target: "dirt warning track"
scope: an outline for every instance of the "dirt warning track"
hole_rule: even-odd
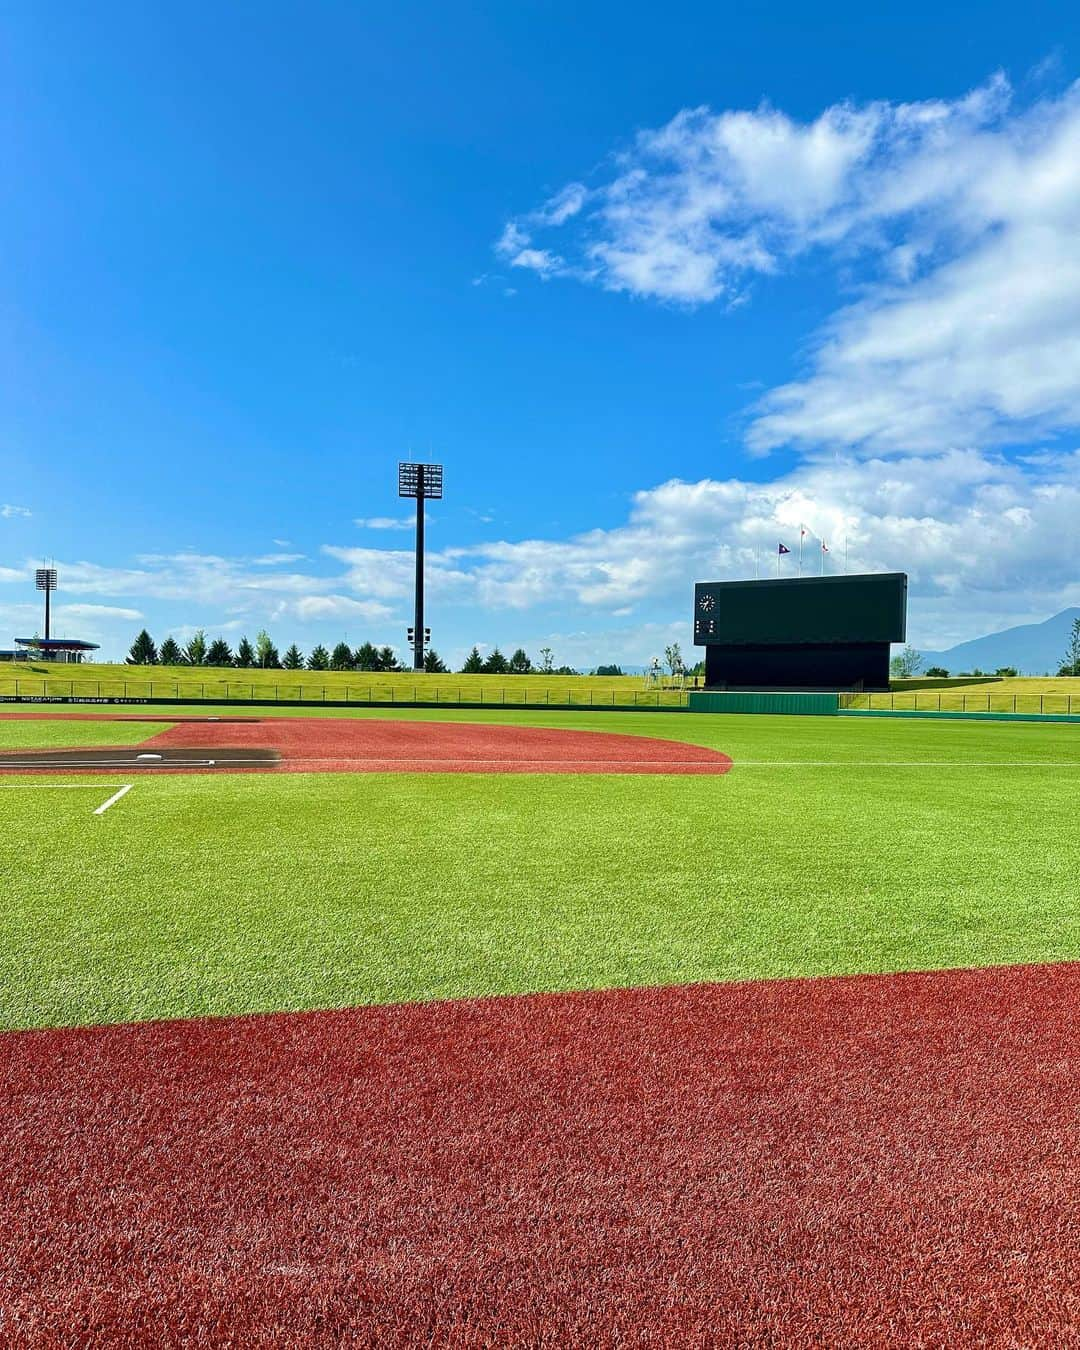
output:
[[[86,771],[169,772],[513,773],[620,774],[725,774],[732,766],[731,757],[706,747],[661,739],[616,733],[466,722],[452,723],[382,719],[280,718],[243,722],[194,720],[178,724],[136,746],[0,751],[0,772]]]

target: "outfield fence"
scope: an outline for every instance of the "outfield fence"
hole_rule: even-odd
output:
[[[98,679],[50,676],[20,677],[7,681],[13,692],[0,696],[0,702],[65,701],[179,702],[351,706],[407,706],[539,708],[639,708],[643,710],[687,707],[686,690],[577,689],[554,680],[541,689],[534,685],[510,683],[497,687],[365,682],[325,685],[310,682],[219,680]]]
[[[1080,680],[1077,693],[969,693],[959,690],[917,691],[897,693],[843,693],[839,695],[839,710],[986,713],[1057,715],[1080,714]]]

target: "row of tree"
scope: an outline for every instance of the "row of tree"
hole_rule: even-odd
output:
[[[268,634],[260,630],[253,644],[246,636],[241,638],[234,651],[223,637],[208,640],[204,631],[199,629],[183,647],[170,635],[158,646],[145,628],[138,634],[129,651],[127,664],[247,669],[258,668],[271,669],[384,673],[403,671],[408,668],[400,663],[393,648],[365,642],[354,650],[344,641],[329,649],[323,644],[316,645],[306,657],[294,642],[282,656]],[[551,648],[542,648],[540,665],[534,665],[525,650],[520,647],[507,658],[497,645],[485,658],[474,645],[459,673],[510,675],[529,674],[575,675],[580,672],[568,666],[554,666]],[[424,670],[428,673],[448,673],[448,668],[433,648],[425,653]],[[600,667],[597,673],[622,674],[618,666]]]

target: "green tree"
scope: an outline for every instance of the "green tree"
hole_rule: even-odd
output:
[[[548,647],[544,647],[540,649],[541,663],[539,670],[539,674],[553,674],[553,658],[552,649]]]
[[[351,648],[344,642],[339,642],[335,647],[330,658],[330,669],[337,671],[349,671],[354,669],[354,661]]]
[[[949,678],[949,671],[945,668],[938,666],[932,666],[925,671],[926,677],[936,679]]]
[[[307,669],[314,671],[324,671],[329,669],[330,665],[330,659],[329,654],[325,646],[320,643],[312,650],[307,662]]]
[[[509,673],[509,663],[497,644],[485,660],[482,668],[484,674],[504,675]]]
[[[996,669],[995,675],[1002,678],[1016,678],[1018,675],[1018,669],[1010,666],[1004,666]]]
[[[155,645],[148,631],[144,628],[138,635],[131,647],[127,660],[127,664],[138,665],[155,665],[158,660],[158,653]]]
[[[515,674],[528,674],[532,672],[532,664],[527,654],[522,647],[515,650],[510,659],[509,668],[510,673]]]
[[[382,672],[393,673],[403,669],[399,663],[392,647],[385,645],[378,650],[377,657],[377,669]]]
[[[595,671],[596,676],[613,677],[623,676],[623,672],[620,666],[616,664],[598,666]]]
[[[159,653],[159,661],[161,665],[175,666],[184,664],[184,655],[179,645],[170,634],[162,643]]]
[[[680,644],[677,642],[665,647],[665,661],[672,677],[682,673],[684,669],[683,661]]]
[[[294,642],[287,650],[283,659],[283,668],[287,670],[293,671],[302,669],[304,665],[304,659],[300,650]]]
[[[277,651],[268,633],[264,630],[260,630],[257,634],[254,655],[256,664],[262,668],[270,668],[279,664],[277,657]]]
[[[921,670],[923,662],[921,654],[909,645],[904,647],[900,653],[892,658],[890,662],[890,677],[900,679],[912,678]]]
[[[368,641],[358,647],[354,655],[354,668],[358,671],[372,672],[378,670],[378,652],[374,645]]]
[[[435,649],[431,648],[426,652],[424,659],[424,669],[426,673],[448,673],[448,668],[439,656]]]
[[[206,654],[206,665],[214,667],[226,667],[233,665],[233,655],[228,643],[224,638],[217,638],[210,645]]]
[[[466,674],[477,674],[482,673],[484,666],[483,660],[480,654],[478,647],[474,645],[466,659],[461,669],[461,673]]]
[[[1057,674],[1064,676],[1080,676],[1080,617],[1074,619],[1071,627],[1064,660]]]
[[[198,629],[186,646],[184,654],[187,663],[193,666],[199,666],[206,663],[207,649],[206,639],[204,630]]]

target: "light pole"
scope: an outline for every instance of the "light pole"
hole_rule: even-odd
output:
[[[424,670],[425,640],[428,631],[424,627],[424,548],[425,500],[430,499],[441,499],[443,495],[443,466],[439,464],[422,464],[399,462],[399,497],[416,498],[415,614],[412,633],[413,669],[418,672]]]
[[[51,637],[50,625],[50,601],[51,593],[57,589],[57,570],[54,566],[35,569],[36,589],[45,593],[44,638],[47,642]]]

